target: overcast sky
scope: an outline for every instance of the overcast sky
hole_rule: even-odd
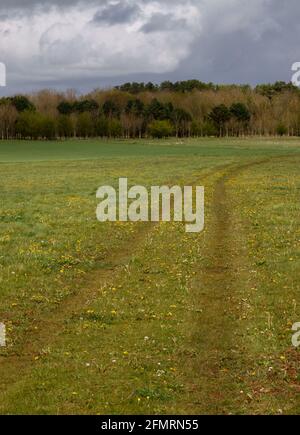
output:
[[[24,91],[47,87],[62,89],[73,87],[85,92],[94,88],[118,84],[128,81],[150,81],[159,82],[166,79],[181,80],[192,78],[220,83],[249,83],[253,84],[278,80],[291,81],[291,64],[300,60],[300,0],[83,0],[0,0],[0,61],[7,65],[7,89],[0,88],[0,94]]]

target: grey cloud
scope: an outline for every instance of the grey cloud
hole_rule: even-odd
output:
[[[95,5],[99,5],[99,0],[1,0],[0,7],[0,13],[11,14],[20,16],[27,16],[35,12],[47,11],[54,7],[63,10],[73,7],[82,6],[80,7]],[[109,0],[100,0],[102,5],[108,3]]]
[[[141,29],[144,33],[148,33],[160,31],[166,31],[175,30],[179,31],[187,25],[186,19],[176,19],[170,14],[155,13],[147,23],[143,25]]]
[[[101,10],[96,13],[92,21],[97,24],[102,24],[104,23],[110,25],[130,22],[133,18],[137,16],[140,11],[139,5],[129,3],[123,0],[117,3],[109,4]]]
[[[213,31],[213,25],[218,26],[218,15],[207,20],[201,36],[195,41],[189,57],[179,69],[183,72],[196,75],[204,80],[222,83],[246,83],[255,84],[265,82],[272,82],[278,80],[291,81],[291,65],[295,62],[300,60],[299,42],[300,38],[300,3],[296,0],[269,0],[271,1],[260,1],[263,6],[262,14],[252,23],[250,29],[242,28],[219,34]]]
[[[168,72],[160,73],[156,70],[140,73],[139,62],[143,63],[143,44],[140,49],[141,57],[131,68],[137,71],[125,76],[120,57],[116,57],[113,64],[119,75],[111,76],[97,75],[97,71],[82,71],[82,78],[78,78],[77,84],[78,88],[87,90],[95,86],[115,84],[131,80],[159,81],[167,79],[176,80],[194,78],[221,83],[249,83],[253,84],[278,80],[291,80],[291,64],[300,60],[300,4],[299,0],[207,0],[157,0],[153,15],[140,29],[143,33],[142,37],[155,38],[157,33],[180,30],[190,32],[192,44],[186,46],[186,57],[182,56],[176,67]],[[52,6],[59,8],[70,8],[80,4],[82,9],[92,5],[96,7],[90,17],[87,24],[92,32],[102,24],[105,30],[114,24],[122,24],[132,21],[146,5],[155,0],[125,0],[119,1],[95,0],[1,0],[0,14],[4,23],[8,22],[13,9],[18,15],[27,14],[34,8],[48,8]],[[188,29],[184,15],[172,15],[176,5],[183,5],[192,4],[201,12],[201,31],[193,33],[195,29]],[[71,72],[69,78],[59,76],[40,84],[32,78],[32,87],[48,86],[69,87],[73,80]],[[25,85],[15,73],[14,87],[21,90]],[[67,69],[72,53],[66,53],[65,65]],[[110,44],[110,40],[102,40],[103,44]],[[61,53],[61,62],[64,62],[64,52]],[[166,34],[165,37],[170,39],[174,36]],[[162,45],[161,52],[167,52]],[[160,46],[157,50],[157,57],[160,53]],[[94,11],[98,11],[92,21]],[[12,65],[19,65],[17,60]],[[126,50],[131,51],[130,44]],[[62,41],[64,45],[70,42]]]

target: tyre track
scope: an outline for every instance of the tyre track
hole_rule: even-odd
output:
[[[230,403],[236,400],[238,405],[240,398],[240,380],[237,374],[244,361],[243,353],[236,348],[235,335],[238,331],[239,307],[234,306],[237,290],[246,287],[249,276],[245,254],[244,247],[238,245],[233,235],[236,229],[235,222],[236,217],[231,209],[231,199],[228,193],[227,184],[233,178],[245,170],[271,162],[272,158],[268,158],[239,165],[229,169],[215,184],[212,202],[210,227],[205,238],[205,262],[201,265],[192,293],[201,314],[195,317],[193,329],[190,339],[193,354],[188,365],[193,376],[188,382],[192,408],[196,410],[197,414],[227,414],[235,411],[230,408]]]

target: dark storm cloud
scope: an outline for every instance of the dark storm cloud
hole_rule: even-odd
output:
[[[295,62],[300,60],[300,4],[298,0],[271,0],[265,2],[260,0],[261,12],[249,27],[228,28],[226,32],[216,33],[212,30],[214,24],[218,27],[217,21],[212,18],[207,20],[201,36],[194,41],[193,48],[184,68],[190,74],[197,70],[199,76],[206,80],[210,80],[221,83],[247,83],[254,84],[279,80],[291,81],[291,65]]]
[[[112,4],[108,4],[105,8],[97,12],[94,17],[93,20],[94,23],[101,24],[105,23],[106,24],[111,25],[130,22],[139,12],[140,8],[135,4],[128,3],[124,1]]]

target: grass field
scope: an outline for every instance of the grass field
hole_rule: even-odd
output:
[[[291,345],[292,325],[300,320],[300,202],[300,140],[203,140],[137,141],[0,142],[0,322],[7,324],[8,346],[0,349],[0,414],[153,414],[260,414],[300,414],[300,353]],[[206,190],[206,228],[201,234],[185,234],[184,224],[100,223],[96,220],[96,189],[103,184],[117,187],[119,177],[127,177],[132,185],[204,185]]]

